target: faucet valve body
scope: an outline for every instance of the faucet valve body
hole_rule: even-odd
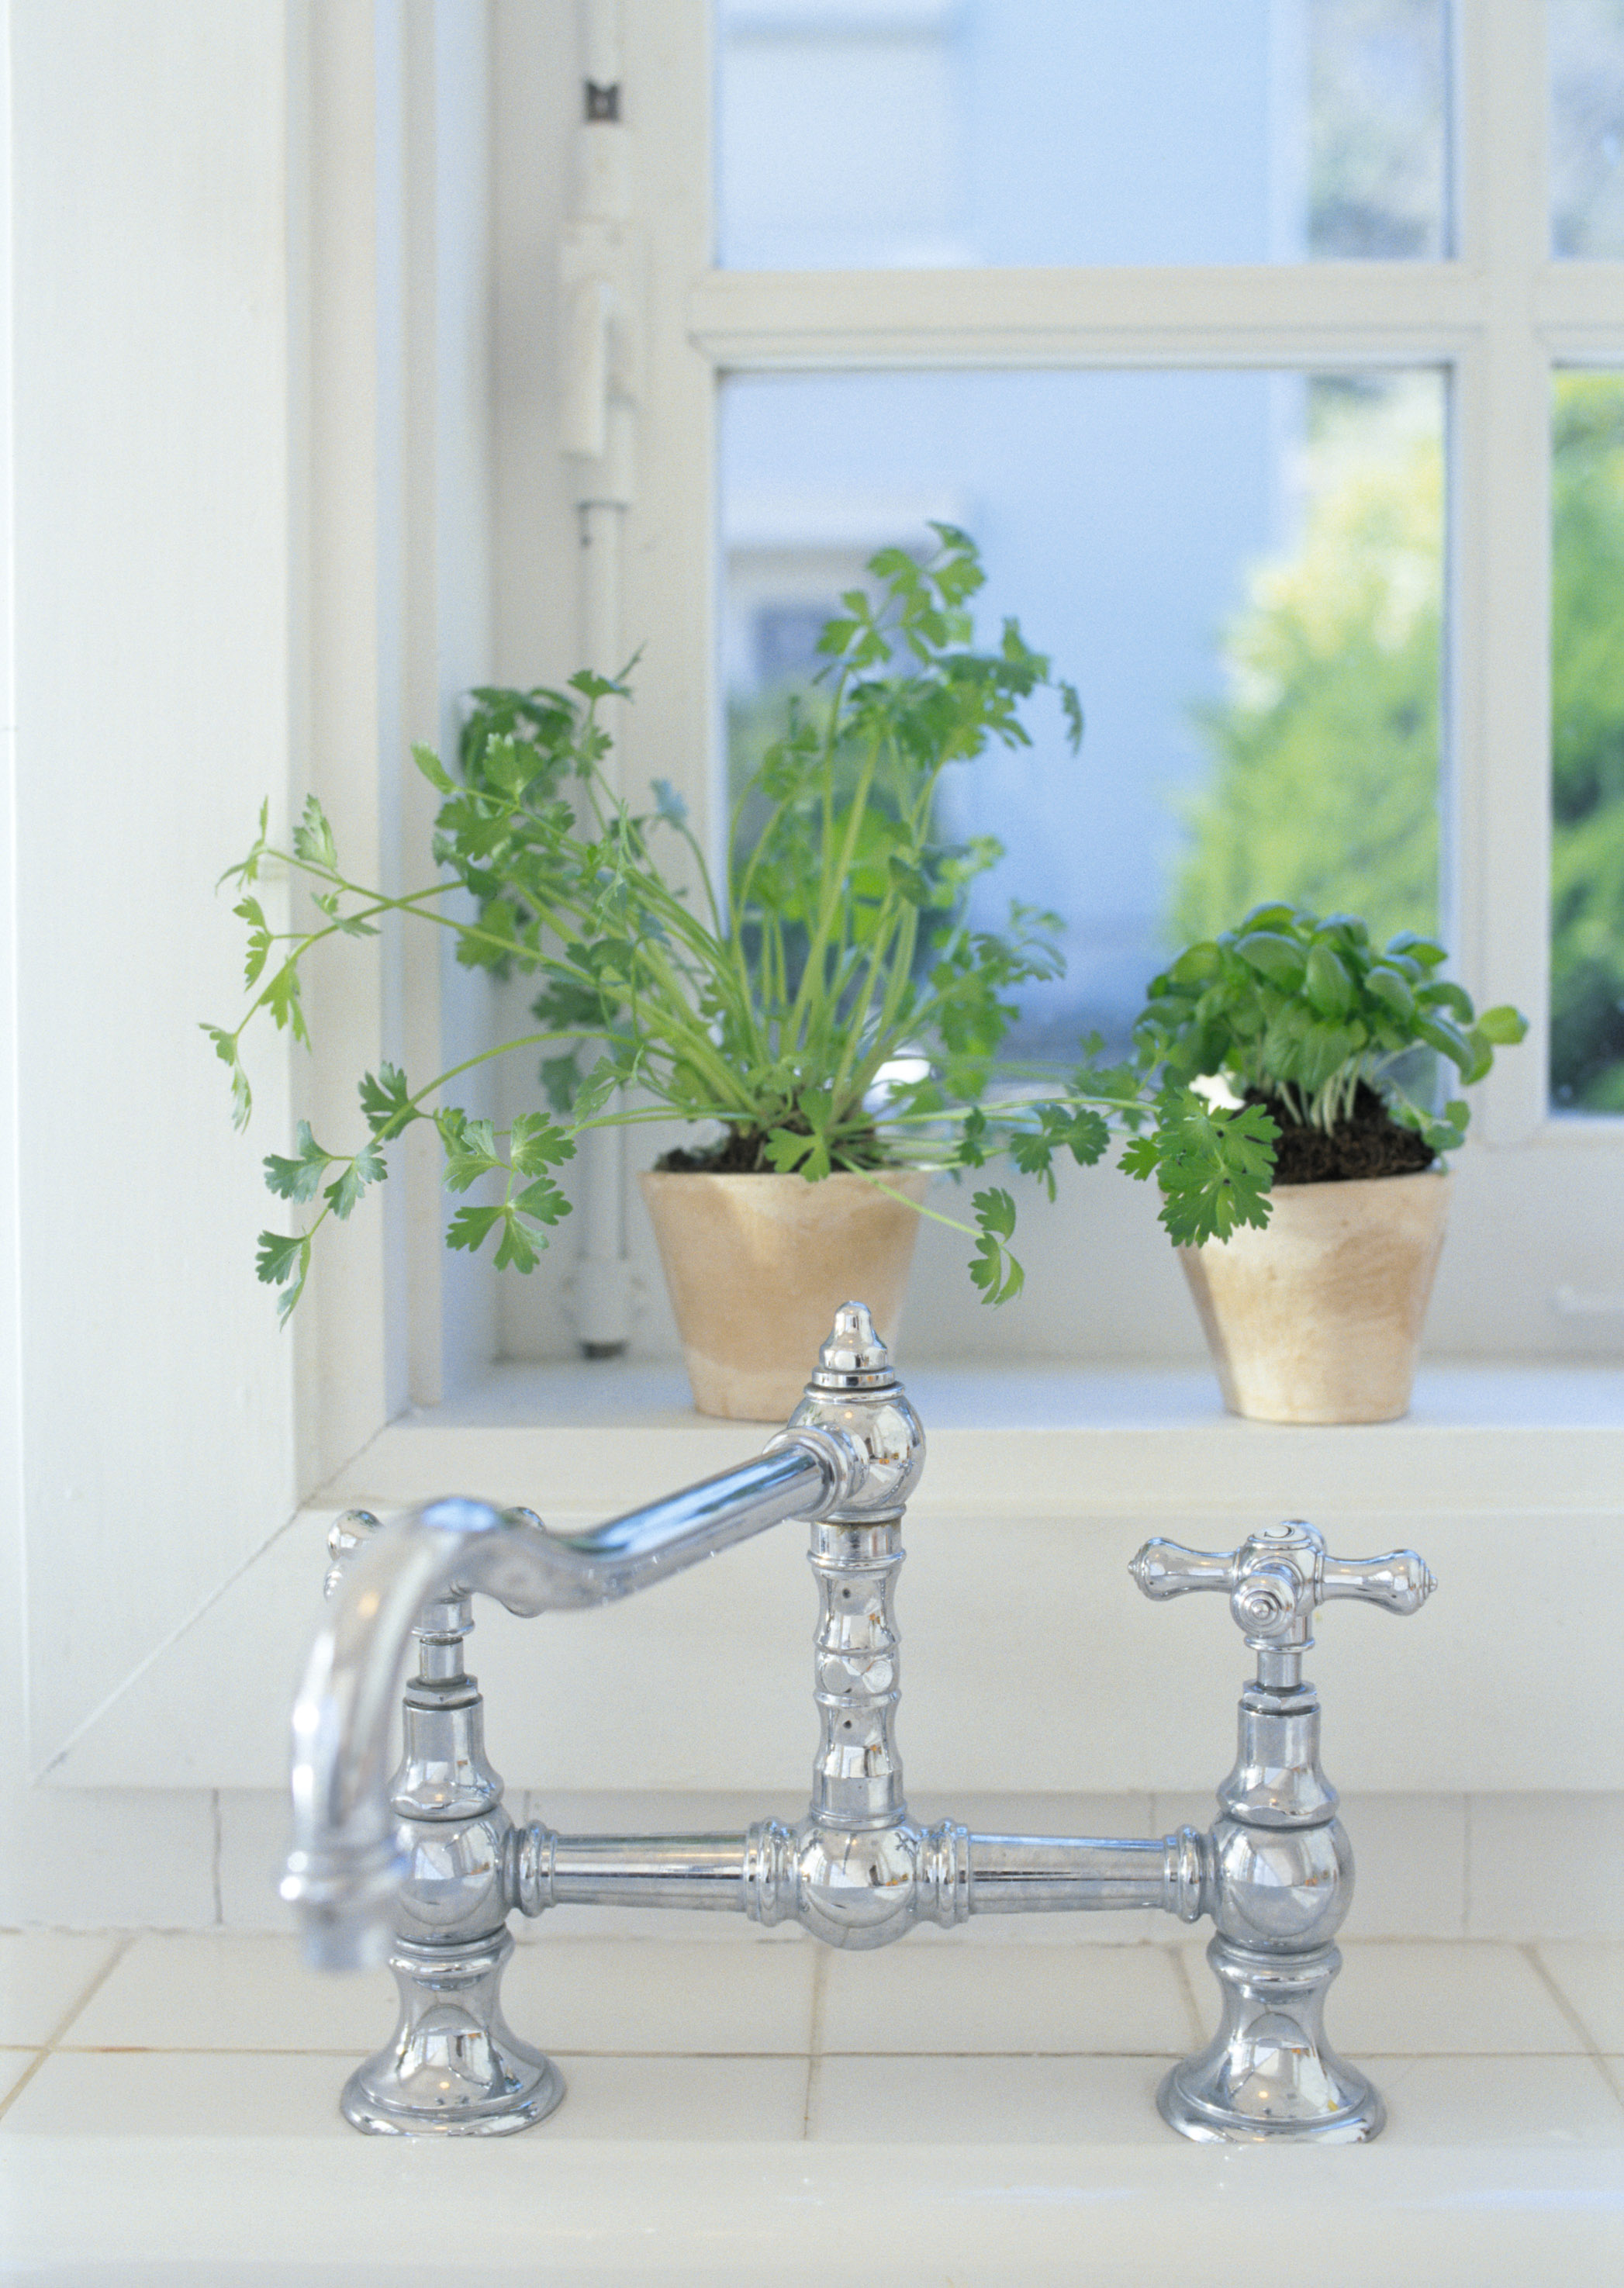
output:
[[[1338,1796],[1319,1767],[1320,1704],[1301,1669],[1314,1608],[1334,1598],[1359,1598],[1404,1616],[1419,1610],[1436,1584],[1414,1551],[1356,1561],[1332,1560],[1314,1528],[1296,1521],[1256,1532],[1232,1553],[1202,1553],[1155,1538],[1138,1551],[1129,1569],[1145,1594],[1161,1601],[1196,1589],[1224,1593],[1257,1668],[1240,1698],[1236,1763],[1218,1791],[1220,1815],[1209,1835],[1209,1898],[1216,1934],[1207,1951],[1223,1997],[1221,2024],[1208,2049],[1172,2068],[1157,2093],[1162,2117],[1184,2134],[1206,2142],[1289,2138],[1334,2143],[1362,2141],[1378,2133],[1385,2120],[1382,2098],[1365,2076],[1337,2055],[1323,2034],[1324,1999],[1343,1960],[1333,1941],[1351,1902],[1353,1856],[1336,1814]]]
[[[905,1509],[923,1469],[924,1434],[863,1305],[844,1305],[791,1420],[758,1458],[579,1537],[552,1536],[533,1513],[443,1499],[385,1531],[368,1512],[349,1512],[329,1536],[331,1623],[316,1639],[295,1712],[294,1839],[281,1894],[302,1912],[309,1958],[329,1969],[387,1958],[400,1994],[394,2038],[349,2078],[341,2104],[352,2124],[374,2134],[507,2134],[544,2118],[565,2094],[558,2068],[504,2025],[498,1988],[512,1945],[506,1918],[575,1903],[699,1908],[799,1925],[825,1943],[857,1952],[893,1942],[923,1921],[948,1928],[978,1913],[1161,1910],[1188,1923],[1210,1915],[1223,2014],[1212,2043],[1166,2076],[1157,2102],[1169,2125],[1195,2140],[1358,2141],[1382,2126],[1381,2097],[1325,2040],[1322,2008],[1341,1959],[1334,1940],[1351,1897],[1352,1860],[1319,1760],[1319,1701],[1301,1670],[1318,1604],[1353,1597],[1412,1614],[1434,1585],[1414,1553],[1335,1561],[1311,1525],[1271,1526],[1224,1553],[1148,1541],[1129,1568],[1142,1592],[1160,1601],[1197,1590],[1224,1593],[1257,1665],[1240,1700],[1237,1752],[1211,1830],[1141,1839],[978,1834],[948,1819],[923,1829],[909,1816],[896,1736],[901,1655],[894,1609]],[[515,1830],[484,1745],[482,1698],[463,1660],[477,1588],[522,1615],[608,1602],[794,1515],[808,1522],[819,1607],[813,1670],[819,1733],[808,1812],[795,1824],[765,1819],[736,1834],[566,1837],[539,1823]],[[390,1719],[411,1645],[417,1670],[404,1687],[402,1758],[386,1780]]]

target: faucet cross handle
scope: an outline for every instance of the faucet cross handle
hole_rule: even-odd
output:
[[[1250,1648],[1259,1650],[1303,1649],[1310,1642],[1309,1625],[1315,1607],[1335,1599],[1358,1598],[1405,1616],[1417,1611],[1436,1585],[1433,1575],[1416,1553],[1406,1549],[1364,1560],[1330,1558],[1319,1531],[1303,1521],[1258,1529],[1235,1550],[1220,1553],[1196,1551],[1158,1537],[1146,1542],[1130,1562],[1129,1570],[1143,1593],[1159,1602],[1198,1589],[1228,1593],[1232,1614]]]

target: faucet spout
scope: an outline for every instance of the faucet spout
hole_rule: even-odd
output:
[[[427,1609],[485,1591],[519,1616],[612,1602],[790,1517],[818,1517],[852,1495],[863,1459],[851,1442],[812,1426],[793,1431],[764,1455],[578,1536],[553,1536],[530,1513],[455,1498],[432,1502],[381,1532],[338,1577],[331,1617],[314,1640],[293,1712],[293,1839],[280,1895],[300,1911],[306,1958],[317,1968],[360,1968],[386,1958],[393,1903],[410,1857],[387,1796],[391,1724],[412,1637]]]

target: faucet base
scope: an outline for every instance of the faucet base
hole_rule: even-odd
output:
[[[1293,1956],[1271,1956],[1238,1948],[1218,1936],[1208,1948],[1208,1958],[1220,1983],[1224,2002],[1223,2023],[1208,2049],[1172,2068],[1158,2090],[1158,2109],[1169,2125],[1197,2142],[1256,2142],[1279,2139],[1335,2144],[1366,2141],[1379,2134],[1386,2121],[1383,2101],[1370,2081],[1331,2050],[1321,2025],[1325,1995],[1343,1960],[1335,1945]]]
[[[553,2062],[513,2037],[502,2017],[498,1989],[501,1974],[514,1942],[503,1927],[483,1939],[437,1946],[397,1940],[388,1958],[400,1993],[401,2014],[392,2044],[359,2068],[345,2085],[340,2108],[354,2127],[371,2134],[499,2136],[523,2131],[554,2110],[565,2093],[564,2079]]]

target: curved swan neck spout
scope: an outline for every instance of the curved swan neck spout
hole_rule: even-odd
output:
[[[408,1863],[385,1793],[392,1725],[412,1636],[429,1605],[483,1590],[519,1615],[613,1601],[790,1516],[816,1517],[850,1493],[858,1465],[840,1442],[814,1434],[790,1438],[773,1451],[579,1537],[550,1535],[533,1514],[462,1499],[436,1500],[375,1536],[350,1537],[329,1619],[312,1649],[293,1716],[293,1842],[280,1892],[301,1911],[306,1957],[316,1967],[360,1967],[383,1959],[388,1949],[391,1904]]]

